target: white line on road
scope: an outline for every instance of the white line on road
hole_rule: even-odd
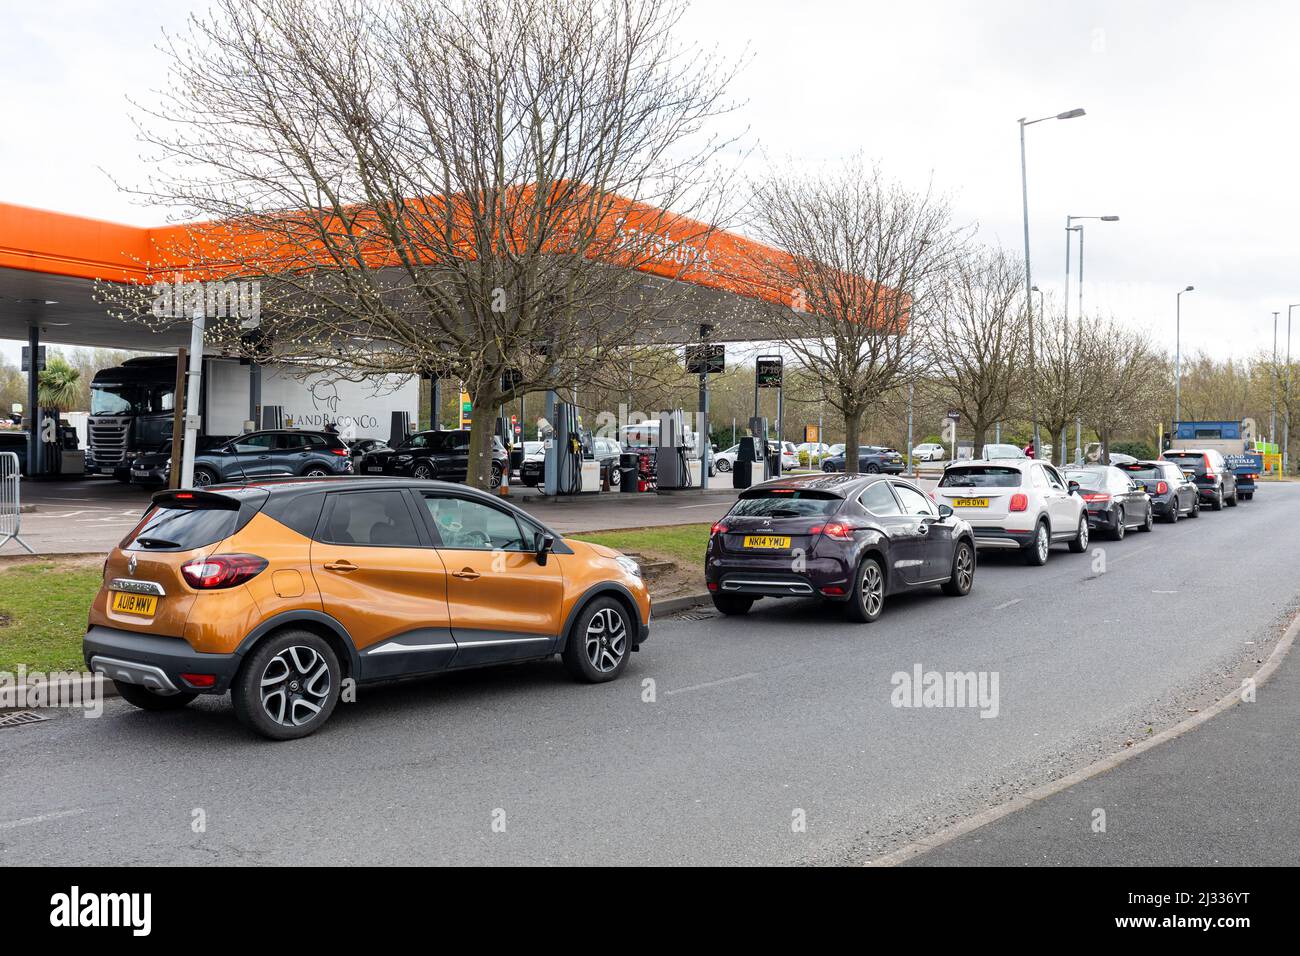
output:
[[[674,694],[687,692],[714,687],[743,680],[750,679],[758,676],[757,673],[751,672],[721,679],[666,691],[664,692],[665,696]]]
[[[1012,599],[996,606],[991,609],[994,611],[999,611],[1010,607],[1023,601],[1022,597],[1021,598]]]
[[[79,808],[69,810],[59,811],[11,821],[0,822],[0,830],[10,829],[78,815],[86,812],[85,809]]]
[[[1156,546],[1153,544],[1142,547],[1136,550],[1127,552],[1117,557],[1110,559],[1112,564],[1135,556],[1151,549]]]

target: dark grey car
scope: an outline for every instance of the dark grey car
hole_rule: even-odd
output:
[[[1136,461],[1115,466],[1130,478],[1142,483],[1150,499],[1155,515],[1173,524],[1181,517],[1198,517],[1200,508],[1198,487],[1176,464],[1166,461]]]
[[[1067,480],[1078,484],[1081,496],[1086,504],[1090,527],[1107,532],[1114,539],[1121,540],[1131,528],[1148,532],[1153,529],[1155,513],[1151,501],[1142,482],[1135,480],[1114,465],[1067,465],[1063,471]]]
[[[322,477],[333,475],[350,475],[353,469],[351,454],[346,444],[336,435],[323,432],[291,430],[276,430],[248,433],[200,451],[196,457],[193,483],[195,487],[204,487],[211,484],[246,481],[285,476]]]

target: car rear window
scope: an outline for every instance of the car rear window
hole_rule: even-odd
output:
[[[1106,487],[1108,474],[1103,470],[1083,469],[1072,469],[1064,471],[1067,480],[1076,482],[1083,488],[1101,489]]]
[[[1173,454],[1166,453],[1163,457],[1185,470],[1190,470],[1198,474],[1204,474],[1205,468],[1205,456],[1199,453]]]
[[[1123,471],[1132,477],[1140,479],[1158,479],[1163,477],[1160,468],[1153,464],[1132,463],[1117,466]]]
[[[121,545],[125,550],[176,551],[191,550],[218,543],[235,532],[239,518],[239,510],[208,508],[173,508],[155,507],[148,512],[143,520]]]
[[[939,483],[939,487],[1019,487],[1022,482],[1022,472],[1019,468],[992,466],[976,466],[947,469]]]
[[[734,516],[747,517],[799,517],[829,515],[835,513],[843,502],[842,498],[829,492],[798,489],[759,489],[744,493],[729,513]]]

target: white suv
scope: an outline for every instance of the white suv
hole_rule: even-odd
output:
[[[938,503],[947,504],[972,527],[977,548],[1020,549],[1029,565],[1042,565],[1047,561],[1052,543],[1068,542],[1070,550],[1077,553],[1087,550],[1089,534],[1086,504],[1077,492],[1078,484],[1066,481],[1052,464],[1025,458],[954,462],[948,465],[932,496]]]

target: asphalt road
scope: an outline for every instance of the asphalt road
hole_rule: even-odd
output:
[[[747,619],[663,619],[621,681],[592,688],[570,683],[556,662],[363,691],[358,704],[341,705],[328,728],[302,742],[270,745],[239,728],[226,700],[202,701],[175,715],[144,714],[115,699],[98,721],[64,713],[44,723],[0,731],[0,863],[727,863],[860,862],[1075,769],[1217,697],[1269,650],[1300,592],[1300,485],[1265,485],[1254,502],[1100,546],[1106,561],[1056,548],[1047,567],[1029,568],[1006,556],[983,559],[969,598],[931,594],[893,601],[875,625],[851,625],[817,604],[762,602]],[[998,674],[998,716],[984,719],[974,708],[901,708],[891,705],[891,675],[914,668]],[[196,811],[203,811],[204,832],[192,829]]]

